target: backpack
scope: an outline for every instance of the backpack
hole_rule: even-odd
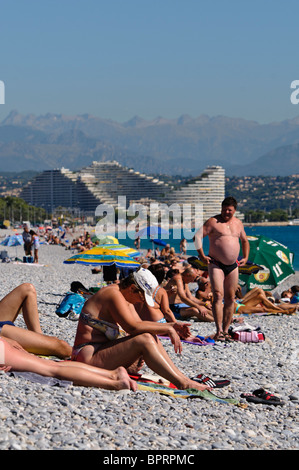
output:
[[[68,317],[68,319],[76,321],[78,319],[84,304],[86,300],[82,295],[78,293],[68,292],[58,305],[55,312],[59,317],[64,317],[64,318]]]

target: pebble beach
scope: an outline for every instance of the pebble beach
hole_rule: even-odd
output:
[[[184,399],[141,390],[126,393],[74,386],[70,384],[66,387],[36,383],[0,372],[0,450],[75,450],[196,452],[202,450],[297,450],[299,442],[298,415],[299,405],[299,387],[298,376],[299,324],[297,315],[271,315],[245,318],[251,325],[260,326],[267,340],[260,343],[243,343],[239,342],[201,346],[184,343],[182,355],[176,355],[169,340],[163,339],[163,345],[177,366],[190,377],[203,373],[214,379],[224,378],[230,380],[229,386],[213,391],[219,398],[237,398],[244,407],[200,398]],[[77,322],[56,316],[55,309],[62,297],[68,292],[72,281],[79,281],[86,287],[96,287],[100,280],[100,274],[91,274],[91,267],[62,264],[73,253],[61,246],[41,245],[39,253],[40,265],[1,263],[0,298],[23,282],[31,282],[36,287],[42,331],[48,335],[54,335],[73,344]],[[281,398],[285,404],[279,406],[251,403],[240,397],[242,393],[249,393],[261,387]],[[192,334],[206,336],[214,334],[214,324],[191,321]],[[298,272],[279,287],[280,291],[299,282]],[[23,246],[5,248],[11,256],[23,257]],[[17,326],[26,327],[20,315],[16,321]],[[144,372],[150,372],[145,365]]]

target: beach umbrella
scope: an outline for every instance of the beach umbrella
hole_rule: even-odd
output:
[[[152,242],[152,248],[154,251],[154,243],[158,244],[157,243],[158,237],[165,238],[169,238],[169,231],[162,228],[162,227],[152,225],[154,226],[148,226],[138,231],[135,238],[139,237],[141,238],[150,237],[150,238]]]
[[[262,267],[259,271],[248,276],[240,274],[239,279],[240,286],[245,286],[250,290],[257,286],[265,290],[271,290],[280,284],[293,274],[295,273],[293,266],[293,258],[294,254],[285,246],[278,242],[264,236],[247,236],[250,246],[249,262],[254,263]]]
[[[154,238],[163,237],[168,238],[169,236],[169,231],[162,228],[163,227],[157,226],[148,226],[142,229],[137,232],[136,237],[139,236],[140,238],[149,237],[152,239]]]
[[[1,243],[1,245],[8,246],[18,246],[24,244],[22,235],[20,235],[14,234],[16,235],[11,235],[6,237]]]
[[[95,254],[92,249],[77,254],[68,259],[63,262],[66,264],[74,264],[74,263],[86,265],[101,266],[110,266],[115,265],[119,268],[138,268],[140,265],[140,263],[131,257],[124,254],[122,256],[115,254],[117,253],[110,252],[110,254]]]
[[[88,250],[90,253],[97,254],[105,254],[121,256],[140,257],[141,255],[142,254],[135,249],[121,244],[104,244],[102,245],[98,245]]]
[[[16,235],[11,235],[6,237],[1,243],[1,245],[6,246],[15,246],[16,248],[16,257],[17,255],[17,246],[23,245],[24,242],[23,239],[22,235],[14,234]]]
[[[94,242],[99,241],[99,242],[101,245],[106,244],[119,244],[119,242],[117,238],[110,235],[107,235],[107,236],[103,238],[98,238],[96,235],[92,237],[92,241]]]
[[[166,246],[167,244],[165,241],[157,239],[153,239],[153,243],[160,246]]]

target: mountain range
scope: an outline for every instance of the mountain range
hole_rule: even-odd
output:
[[[167,119],[160,117],[149,121],[136,116],[124,123],[120,123],[86,114],[73,116],[68,116],[61,114],[47,114],[38,116],[31,114],[24,115],[12,110],[0,124],[0,171],[17,171],[32,170],[39,171],[64,167],[75,171],[96,161],[116,160],[123,165],[148,174],[163,174],[189,176],[197,176],[209,165],[220,165],[224,167],[228,176],[251,176],[260,175],[287,176],[299,172],[299,117],[292,119],[264,124],[248,120],[223,116],[210,117],[205,115],[194,118],[184,114],[177,119]]]

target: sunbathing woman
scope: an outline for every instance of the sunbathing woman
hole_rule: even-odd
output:
[[[63,380],[71,381],[74,385],[96,387],[111,390],[119,390],[126,389],[136,391],[137,385],[135,381],[131,380],[124,368],[120,367],[115,370],[108,371],[94,367],[81,363],[75,363],[71,361],[54,361],[38,357],[25,351],[17,342],[4,338],[0,338],[0,369],[6,372],[11,371],[31,372],[48,377],[54,377]]]
[[[181,353],[182,347],[180,339],[172,323],[160,323],[149,321],[142,321],[136,311],[133,304],[140,300],[145,301],[150,305],[154,305],[152,294],[157,285],[156,279],[151,272],[141,267],[139,270],[132,273],[118,284],[113,284],[103,288],[86,301],[80,315],[72,356],[74,360],[110,370],[122,366],[128,369],[142,358],[150,369],[175,385],[179,389],[195,388],[199,390],[209,389],[209,387],[198,383],[186,377],[173,363],[167,354],[156,335],[169,336],[173,344],[176,353]],[[120,331],[119,326],[126,332],[126,336],[120,337]]]
[[[38,312],[36,291],[33,285],[29,283],[23,283],[8,294],[0,301],[0,337],[10,338],[16,341],[27,351],[35,354],[46,355],[53,355],[63,359],[71,356],[72,348],[68,343],[55,337],[48,336],[43,334],[41,329]],[[14,325],[15,320],[21,311],[26,325],[28,329],[19,328]]]

